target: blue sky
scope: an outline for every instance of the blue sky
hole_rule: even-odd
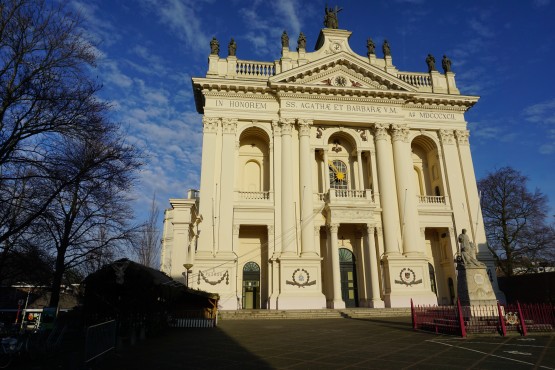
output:
[[[300,30],[307,36],[307,51],[312,51],[321,28],[326,1],[275,0],[258,1],[228,0],[77,0],[70,3],[86,20],[86,33],[97,44],[99,59],[96,75],[103,85],[102,98],[113,103],[112,117],[127,129],[131,138],[149,155],[136,196],[136,211],[143,218],[155,191],[161,210],[169,207],[168,199],[185,197],[187,189],[199,187],[202,138],[201,116],[195,111],[190,77],[206,75],[210,39],[214,36],[219,39],[223,56],[227,55],[227,44],[232,36],[236,40],[238,59],[272,61],[280,58],[280,34],[287,29],[293,50]],[[438,62],[445,53],[452,61],[458,87],[463,94],[481,96],[479,102],[466,115],[471,133],[470,141],[477,178],[484,177],[488,172],[507,165],[515,167],[530,178],[530,188],[537,187],[550,197],[551,214],[555,215],[555,78],[553,65],[555,61],[555,6],[551,0],[499,1],[374,0],[330,2],[343,8],[339,15],[339,28],[353,31],[350,41],[352,50],[366,55],[366,38],[371,37],[378,46],[378,58],[384,38],[390,42],[394,65],[401,71],[426,72],[425,57],[431,52]]]

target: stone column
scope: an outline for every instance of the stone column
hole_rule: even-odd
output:
[[[235,139],[237,127],[237,119],[225,118],[222,121],[222,132],[221,171],[220,185],[219,190],[220,191],[219,204],[215,204],[219,209],[219,236],[218,251],[228,252],[232,252],[232,244],[229,240],[229,235],[232,235],[233,221],[234,178],[234,174],[235,168],[234,164],[235,158]]]
[[[416,193],[413,188],[413,172],[411,148],[408,138],[409,130],[406,125],[396,124],[392,126],[393,148],[398,201],[401,224],[401,234],[404,254],[413,254],[423,252],[423,247],[419,241],[418,234],[418,230],[419,226],[418,221],[418,211],[416,201]]]
[[[282,252],[286,255],[291,255],[296,254],[295,220],[293,185],[293,175],[292,170],[293,166],[292,155],[292,134],[294,119],[281,119],[282,139],[282,152],[281,197],[281,216],[282,238]]]
[[[312,120],[298,120],[299,128],[299,171],[301,202],[301,256],[303,257],[316,255],[314,247],[314,234],[313,211],[314,213],[313,200],[312,171],[311,166],[312,162],[310,146],[310,129]]]
[[[361,153],[362,154],[361,150],[357,150],[357,158],[358,172],[359,184],[358,189],[360,190],[364,190],[364,180],[363,176],[362,157]]]
[[[345,303],[342,299],[341,284],[340,268],[338,248],[338,232],[339,224],[332,224],[328,226],[331,239],[330,243],[330,253],[332,269],[333,300],[332,305],[334,306],[331,308],[345,308]]]
[[[364,247],[368,258],[370,274],[370,289],[368,299],[369,306],[375,308],[384,307],[384,303],[381,299],[379,277],[379,263],[377,258],[375,238],[375,227],[370,224],[366,224],[364,236]]]
[[[399,218],[394,168],[392,150],[390,142],[390,137],[387,131],[388,125],[382,124],[375,124],[375,132],[374,134],[376,146],[378,178],[380,186],[380,196],[382,211],[385,250],[385,254],[398,254],[400,245],[399,240]]]
[[[202,231],[199,236],[198,250],[198,254],[207,254],[212,255],[215,251],[216,239],[215,218],[215,184],[219,181],[215,178],[216,158],[216,144],[218,129],[220,122],[220,118],[212,118],[203,116],[203,129],[202,164],[201,169],[200,192],[203,200],[199,205],[199,212],[203,217],[205,221],[200,226]]]

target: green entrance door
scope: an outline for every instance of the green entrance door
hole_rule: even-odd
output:
[[[356,272],[356,267],[355,258],[352,252],[344,248],[339,248],[339,254],[340,268],[341,286],[342,298],[345,303],[346,307],[358,307],[358,296]]]
[[[244,265],[243,272],[242,309],[260,309],[260,268],[258,264],[254,262],[249,262]]]

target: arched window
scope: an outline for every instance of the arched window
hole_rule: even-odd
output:
[[[245,309],[256,309],[260,308],[260,266],[256,263],[251,261],[246,263],[243,268],[243,283],[242,306]]]
[[[328,161],[329,169],[329,174],[330,188],[335,189],[348,189],[347,178],[347,168],[346,164],[342,161],[338,160]]]
[[[243,271],[246,272],[259,272],[260,270],[260,268],[258,264],[254,262],[250,261],[252,262],[247,262],[244,266]]]

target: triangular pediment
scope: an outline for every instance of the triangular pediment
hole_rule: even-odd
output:
[[[366,89],[377,90],[389,90],[413,92],[418,91],[415,87],[357,57],[346,53],[342,52],[336,54],[330,55],[312,62],[276,75],[270,78],[270,84],[318,85],[323,87],[328,86],[332,87]]]

